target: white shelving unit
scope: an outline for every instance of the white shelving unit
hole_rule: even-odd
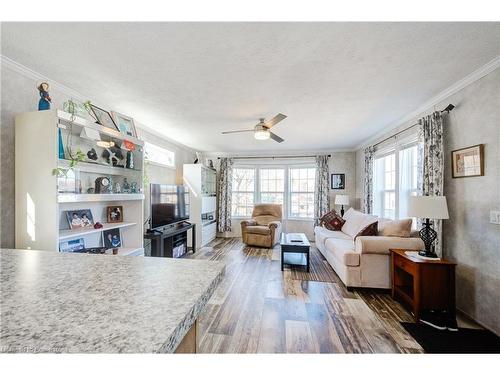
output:
[[[200,164],[184,164],[183,169],[183,176],[185,184],[190,188],[190,219],[189,221],[196,224],[196,228],[197,248],[203,247],[211,241],[216,238],[217,229],[216,214],[216,171]]]
[[[118,248],[118,255],[143,255],[143,226],[144,218],[143,207],[144,195],[142,191],[143,169],[143,142],[135,138],[58,110],[28,112],[16,116],[15,150],[16,170],[16,247],[42,250],[59,251],[59,242],[83,238],[86,247],[102,246],[102,235],[105,230],[119,228],[123,247]],[[95,139],[83,136],[85,129],[90,129],[89,133],[98,134],[101,141],[113,141],[119,147],[125,140],[135,145],[133,152],[134,169],[109,165],[102,155],[104,148],[98,146]],[[97,160],[87,159],[78,163],[68,175],[70,180],[74,179],[74,191],[67,191],[67,179],[55,176],[51,172],[56,168],[69,169],[69,160],[58,158],[59,128],[61,132],[66,158],[68,153],[67,143],[70,139],[73,152],[80,150],[85,154],[93,147],[98,156]],[[115,193],[99,194],[91,193],[89,189],[94,188],[96,177],[108,177],[115,183],[136,182],[138,191],[134,193]],[[90,209],[94,220],[103,224],[103,228],[70,229],[66,216],[66,211]],[[106,206],[123,206],[123,223],[107,223]],[[63,192],[62,182],[66,183]],[[124,154],[128,151],[122,148]]]

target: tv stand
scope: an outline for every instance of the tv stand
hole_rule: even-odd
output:
[[[194,254],[196,247],[196,224],[184,222],[174,227],[166,228],[163,230],[148,230],[144,235],[144,239],[151,240],[151,256],[158,257],[180,257],[187,253],[191,249]],[[192,231],[192,248],[187,248],[187,231],[191,229]]]

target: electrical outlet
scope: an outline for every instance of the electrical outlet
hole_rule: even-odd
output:
[[[500,226],[500,211],[498,211],[490,210],[490,223],[495,224],[499,224]]]

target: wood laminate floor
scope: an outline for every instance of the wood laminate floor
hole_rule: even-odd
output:
[[[280,269],[279,244],[273,249],[246,247],[239,238],[226,239],[219,238],[187,258],[216,260],[226,263],[226,274],[216,292],[199,318],[199,350],[203,353],[422,353],[422,347],[400,326],[399,321],[412,321],[411,316],[401,305],[391,299],[390,294],[372,290],[362,290],[348,291],[333,270],[312,243],[311,252],[311,269],[309,274],[299,267]]]

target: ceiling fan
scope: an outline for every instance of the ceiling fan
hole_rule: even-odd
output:
[[[283,142],[285,140],[269,130],[275,125],[286,118],[287,116],[283,114],[279,113],[271,119],[267,121],[263,118],[261,118],[259,123],[253,128],[255,129],[230,131],[222,132],[222,134],[238,133],[243,132],[254,132],[255,139],[260,140],[266,140],[270,138],[279,143]]]

